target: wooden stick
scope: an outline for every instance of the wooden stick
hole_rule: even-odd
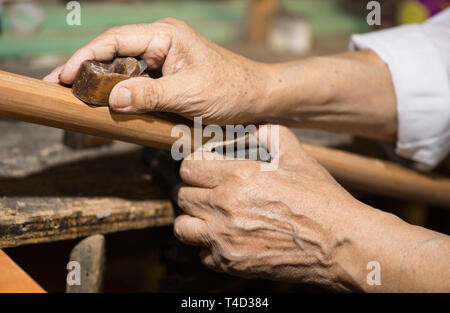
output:
[[[170,136],[174,123],[152,115],[139,115],[119,114],[111,112],[108,107],[95,107],[87,105],[73,96],[70,89],[54,84],[6,72],[0,70],[0,116],[23,121],[104,137],[165,149],[169,148],[178,139]]]
[[[0,249],[0,293],[45,293],[45,291],[26,273],[4,252]]]
[[[450,207],[450,179],[435,175],[430,174],[426,175],[404,167],[394,163],[338,150],[306,144],[302,144],[303,148],[323,165],[338,181],[342,182],[345,186],[372,193],[390,196],[407,200],[417,201],[446,207]]]
[[[85,104],[72,95],[70,89],[61,86],[22,76],[0,71],[0,116],[90,134],[163,149],[170,149],[171,145],[178,139],[171,136],[172,129],[177,123],[173,121],[150,115],[130,115],[111,112],[107,107],[91,107]],[[429,175],[422,174],[390,162],[375,159],[327,148],[304,144],[304,148],[326,168],[331,172],[334,177],[345,185],[370,192],[401,198],[413,201],[419,201],[442,206],[450,207],[450,179]]]

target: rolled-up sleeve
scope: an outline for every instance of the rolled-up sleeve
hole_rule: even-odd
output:
[[[371,49],[388,65],[394,86],[396,96],[398,113],[398,136],[396,150],[398,155],[418,162],[422,168],[433,168],[448,155],[450,148],[450,8],[422,24],[413,24],[364,34],[352,35],[349,49],[354,50]]]

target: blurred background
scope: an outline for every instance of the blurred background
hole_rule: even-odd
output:
[[[323,54],[344,51],[347,47],[349,34],[369,31],[372,27],[367,24],[366,17],[369,12],[366,7],[368,1],[350,0],[171,0],[80,0],[80,25],[67,25],[68,14],[74,10],[71,1],[55,0],[0,0],[0,66],[10,69],[19,66],[18,61],[28,58],[25,69],[17,68],[18,72],[29,71],[35,76],[46,69],[63,62],[67,56],[105,30],[113,26],[138,23],[148,23],[169,16],[185,20],[200,33],[215,42],[252,58],[268,61],[277,61],[292,58],[296,55]],[[380,2],[382,13],[381,24],[378,28],[413,22],[420,22],[444,8],[449,2],[445,0],[389,0]],[[269,49],[260,49],[262,44]]]
[[[396,0],[378,1],[381,5],[381,25],[368,26],[367,17],[369,11],[366,7],[369,1],[347,0],[91,0],[80,0],[80,25],[69,25],[77,22],[72,14],[77,6],[73,2],[58,0],[0,0],[0,69],[41,79],[56,66],[63,64],[75,50],[112,26],[151,22],[167,16],[184,19],[198,32],[215,42],[237,53],[256,60],[268,62],[286,61],[308,56],[343,52],[348,49],[349,35],[404,24],[421,22],[443,10],[450,2],[445,0]],[[114,184],[140,183],[144,171],[139,164],[135,169],[126,168],[123,164],[140,163],[140,147],[123,143],[97,141],[93,144],[75,145],[65,139],[72,135],[59,130],[0,118],[0,196],[2,203],[20,203],[34,210],[32,197],[44,198],[46,204],[59,202],[60,197],[95,196],[114,199],[115,194],[107,186]],[[255,280],[243,280],[212,272],[201,266],[195,249],[185,249],[174,242],[171,225],[106,235],[107,245],[107,256],[104,291],[157,291],[325,291],[319,288]],[[66,266],[71,249],[80,239],[69,240],[29,245],[11,244],[5,251],[48,291],[65,291]],[[449,210],[350,190],[360,200],[398,215],[406,221],[446,233],[450,232]],[[301,141],[353,151],[357,153],[407,164],[392,153],[392,148],[374,141],[315,130],[295,130]],[[165,197],[157,185],[144,182],[142,189],[151,190],[161,198]],[[97,179],[98,194],[82,187]],[[447,176],[450,172],[448,159],[437,171]],[[103,179],[106,163],[114,167]]]

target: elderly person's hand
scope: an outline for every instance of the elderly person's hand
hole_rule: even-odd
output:
[[[115,86],[110,96],[110,107],[115,111],[127,113],[158,111],[174,112],[189,118],[202,116],[204,122],[221,124],[250,122],[262,117],[264,110],[262,106],[265,95],[267,76],[264,72],[265,65],[247,59],[222,48],[198,34],[184,22],[173,18],[166,18],[150,24],[132,25],[111,28],[77,51],[66,64],[56,69],[43,80],[71,84],[82,62],[86,60],[110,60],[117,56],[138,56],[144,59],[151,69],[161,69],[163,77],[159,79],[145,78],[133,78],[122,82]]]
[[[380,291],[423,290],[437,288],[436,281],[442,281],[441,288],[448,283],[438,273],[447,272],[444,262],[439,263],[442,269],[416,277],[414,271],[408,272],[409,265],[423,266],[421,255],[432,251],[437,260],[444,260],[449,237],[407,224],[393,215],[374,209],[356,200],[333,179],[328,172],[304,151],[293,133],[281,126],[277,138],[271,138],[265,125],[257,132],[262,145],[280,148],[269,153],[278,158],[279,167],[272,171],[260,171],[261,162],[246,160],[213,160],[213,155],[204,155],[204,160],[184,160],[179,173],[186,185],[179,190],[178,204],[185,213],[175,220],[174,231],[177,238],[188,244],[204,246],[200,257],[206,266],[235,275],[316,284],[335,290],[371,290]],[[381,285],[368,284],[371,260],[381,264]],[[433,245],[442,243],[444,248],[438,251],[433,250]],[[404,265],[407,258],[408,266],[404,269]]]
[[[338,290],[412,291],[450,291],[448,261],[450,253],[450,237],[423,228],[410,225],[391,215],[365,205],[351,196],[314,160],[304,152],[293,134],[284,128],[280,128],[279,138],[269,138],[271,142],[279,139],[279,149],[270,152],[280,165],[275,171],[260,171],[260,162],[244,160],[184,160],[180,173],[186,185],[180,189],[178,203],[186,213],[175,220],[175,232],[178,238],[187,243],[204,246],[202,259],[207,266],[245,277],[259,277],[296,282],[310,282]],[[317,128],[386,140],[396,140],[398,123],[396,96],[389,69],[384,61],[371,51],[360,51],[322,57],[313,57],[287,63],[265,64],[252,61],[218,46],[198,34],[182,21],[168,18],[150,24],[122,26],[110,29],[76,52],[66,64],[54,70],[45,80],[52,82],[72,83],[82,62],[86,60],[106,61],[118,56],[138,56],[145,60],[150,68],[161,70],[162,78],[131,78],[116,85],[109,98],[111,110],[126,113],[161,111],[174,112],[189,118],[201,116],[206,124],[232,124],[267,121],[311,128]],[[374,284],[368,279],[370,264],[379,264],[382,276],[380,284]],[[262,135],[262,143],[269,147],[278,146],[267,143]],[[266,132],[268,127],[262,127],[258,134]]]
[[[258,277],[296,282],[314,282],[337,289],[347,290],[360,288],[351,278],[345,263],[354,243],[353,239],[357,229],[357,222],[367,214],[367,210],[338,184],[325,169],[321,166],[302,149],[294,134],[285,128],[280,126],[279,144],[267,144],[267,140],[278,140],[268,136],[267,126],[262,126],[259,131],[261,143],[268,146],[279,146],[279,151],[271,151],[271,155],[278,155],[279,167],[274,171],[260,171],[260,162],[245,160],[187,160],[183,161],[180,171],[181,177],[188,186],[181,187],[177,202],[187,215],[181,215],[175,220],[175,236],[185,243],[205,246],[202,257],[204,263],[209,267],[245,277]]]
[[[163,78],[133,78],[120,82],[112,91],[109,101],[111,109],[125,113],[140,113],[156,111],[173,112],[192,119],[201,116],[205,123],[225,124],[271,122],[343,132],[381,139],[395,139],[397,124],[395,96],[388,68],[376,54],[370,51],[362,51],[322,57],[314,57],[286,63],[268,64],[253,61],[220,47],[197,33],[184,22],[173,18],[166,18],[150,24],[132,25],[111,28],[77,51],[65,65],[59,67],[43,80],[51,82],[72,83],[82,62],[86,60],[106,61],[118,56],[138,56],[145,60],[150,68],[161,70]]]

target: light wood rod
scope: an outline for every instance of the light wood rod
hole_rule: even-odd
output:
[[[170,149],[171,145],[178,139],[171,136],[172,129],[177,124],[175,121],[147,114],[143,115],[130,115],[111,112],[108,107],[92,107],[85,104],[73,96],[70,89],[59,85],[6,72],[0,71],[0,116],[23,121],[70,130],[163,149]],[[375,159],[333,149],[304,144],[304,148],[326,168],[330,171],[333,176],[344,185],[369,192],[415,201],[450,207],[450,179],[432,175],[426,175],[390,162]]]

